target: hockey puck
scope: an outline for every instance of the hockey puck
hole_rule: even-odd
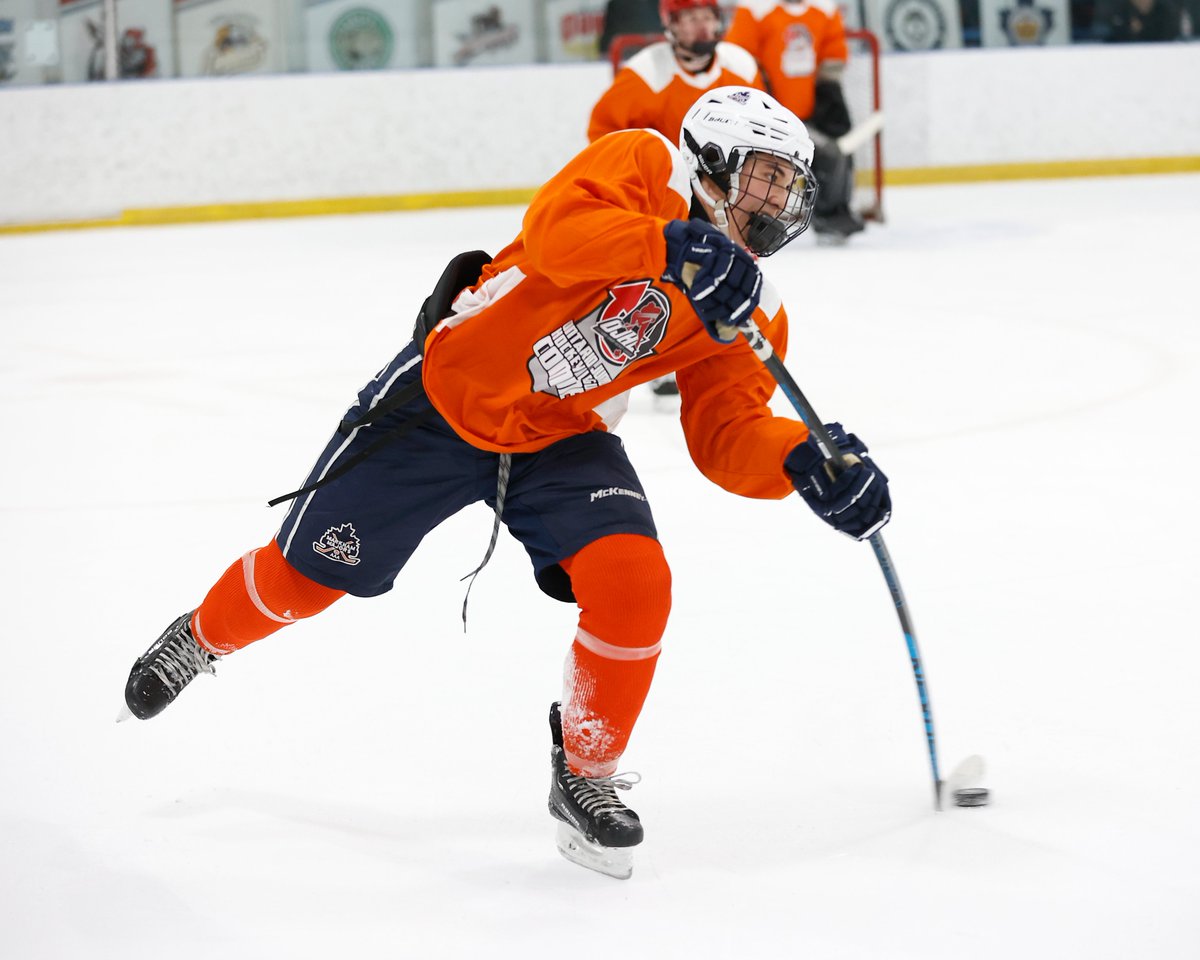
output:
[[[961,807],[976,807],[988,805],[990,798],[989,789],[980,787],[978,788],[965,788],[954,791],[953,797],[955,805]]]

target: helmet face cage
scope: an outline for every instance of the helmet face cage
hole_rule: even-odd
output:
[[[736,228],[748,249],[760,256],[769,256],[808,228],[818,188],[810,166],[814,148],[802,121],[770,95],[752,88],[731,86],[716,88],[701,96],[684,119],[679,146],[690,173],[694,191],[713,209],[717,225],[727,231]],[[789,182],[780,182],[780,164],[792,173]],[[710,182],[720,189],[721,195],[711,196],[706,185]],[[737,223],[728,223],[728,211],[738,211]],[[773,160],[764,164],[752,159],[756,154]],[[759,173],[771,179],[758,182]]]
[[[748,248],[760,257],[770,256],[809,227],[817,194],[818,185],[808,164],[798,158],[773,151],[741,147],[734,150],[730,159],[729,187],[726,202],[729,208],[749,216],[742,236]],[[747,163],[754,154],[775,158],[781,163]],[[791,171],[790,182],[782,181],[776,176],[780,166]]]

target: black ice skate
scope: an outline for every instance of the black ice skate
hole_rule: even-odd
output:
[[[126,704],[130,713],[140,719],[148,719],[162,712],[200,672],[215,674],[213,664],[217,657],[203,649],[194,638],[190,624],[194,610],[178,618],[133,665],[125,691]]]
[[[619,879],[628,879],[632,872],[632,848],[643,841],[643,829],[637,814],[625,806],[616,796],[616,789],[627,789],[638,781],[619,778],[590,779],[571,773],[565,759],[559,702],[551,705],[550,722],[553,743],[551,755],[552,775],[549,803],[550,813],[558,820],[557,847],[565,858],[580,865]]]

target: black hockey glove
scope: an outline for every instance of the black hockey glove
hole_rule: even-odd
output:
[[[672,220],[664,228],[667,257],[663,280],[676,284],[684,291],[710,336],[722,343],[732,342],[738,335],[737,327],[749,321],[759,301],[762,276],[752,256],[730,240],[716,227],[701,220]],[[689,284],[684,278],[684,267],[689,262],[699,268]]]
[[[794,449],[785,460],[785,467],[798,491],[809,506],[818,516],[840,532],[857,540],[867,539],[890,520],[891,504],[887,478],[867,455],[867,447],[853,434],[846,434],[841,424],[836,422],[824,425],[848,464],[839,472],[831,462],[824,459],[813,436]]]
[[[829,137],[838,138],[851,130],[852,126],[841,83],[836,80],[821,80],[816,83],[814,108],[808,122],[817,130]]]

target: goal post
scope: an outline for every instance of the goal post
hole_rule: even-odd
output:
[[[884,175],[882,141],[884,122],[880,74],[880,41],[873,32],[863,29],[847,29],[846,34],[851,50],[843,80],[843,88],[854,128],[869,129],[869,134],[853,151],[855,163],[855,183],[854,206],[864,218],[880,222],[884,221],[883,204]]]

